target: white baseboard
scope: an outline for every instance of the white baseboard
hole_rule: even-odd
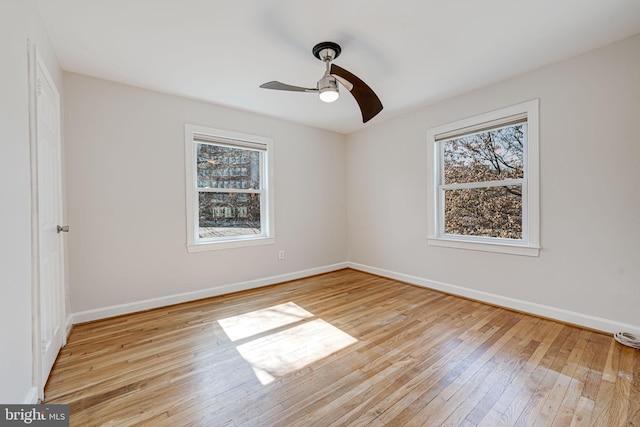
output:
[[[418,277],[356,263],[349,262],[348,266],[353,269],[385,277],[463,297],[535,315],[605,332],[612,333],[624,331],[640,335],[640,326],[627,324],[582,313],[575,312],[559,308],[535,303],[471,289],[459,286]]]
[[[24,400],[23,404],[28,405],[37,404],[39,399],[38,398],[38,392],[37,387],[33,386],[35,387],[31,387],[27,395]]]
[[[217,287],[107,307],[75,313],[72,313],[67,322],[68,331],[75,324],[186,302],[261,287],[334,271],[345,268],[349,268],[385,277],[471,299],[576,325],[605,332],[612,333],[623,331],[640,335],[640,326],[627,324],[586,314],[512,298],[459,286],[352,262],[340,263],[276,276],[229,284]],[[35,394],[37,400],[37,390]]]
[[[68,327],[70,328],[74,324],[107,318],[116,316],[180,303],[252,289],[334,271],[346,268],[350,265],[345,262],[285,274],[281,275],[241,282],[190,292],[183,293],[112,306],[79,312],[71,314],[71,321]]]

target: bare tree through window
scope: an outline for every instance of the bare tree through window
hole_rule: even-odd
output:
[[[522,239],[522,184],[517,181],[524,178],[524,141],[526,124],[518,124],[490,130],[442,141],[443,170],[444,212],[444,233],[452,234],[517,239]]]

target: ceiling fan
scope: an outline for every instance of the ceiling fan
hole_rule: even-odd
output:
[[[314,46],[312,50],[314,56],[325,63],[325,72],[321,79],[317,82],[317,88],[307,88],[285,84],[278,81],[273,81],[262,84],[260,88],[289,91],[318,93],[321,100],[325,102],[333,102],[339,98],[338,82],[348,90],[354,97],[360,108],[362,115],[363,123],[367,122],[377,115],[383,108],[381,101],[371,88],[362,80],[350,72],[332,63],[341,53],[341,47],[337,44],[333,42],[321,42]]]

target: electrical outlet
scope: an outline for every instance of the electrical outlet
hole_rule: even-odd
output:
[[[284,250],[280,250],[278,253],[278,259],[280,260],[284,260],[285,258],[285,252]]]

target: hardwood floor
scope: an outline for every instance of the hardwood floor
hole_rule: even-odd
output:
[[[70,403],[71,425],[230,426],[573,426],[640,426],[640,351],[620,345],[608,335],[490,306],[348,269],[270,287],[202,300],[75,326],[56,363],[46,389],[46,403]]]

